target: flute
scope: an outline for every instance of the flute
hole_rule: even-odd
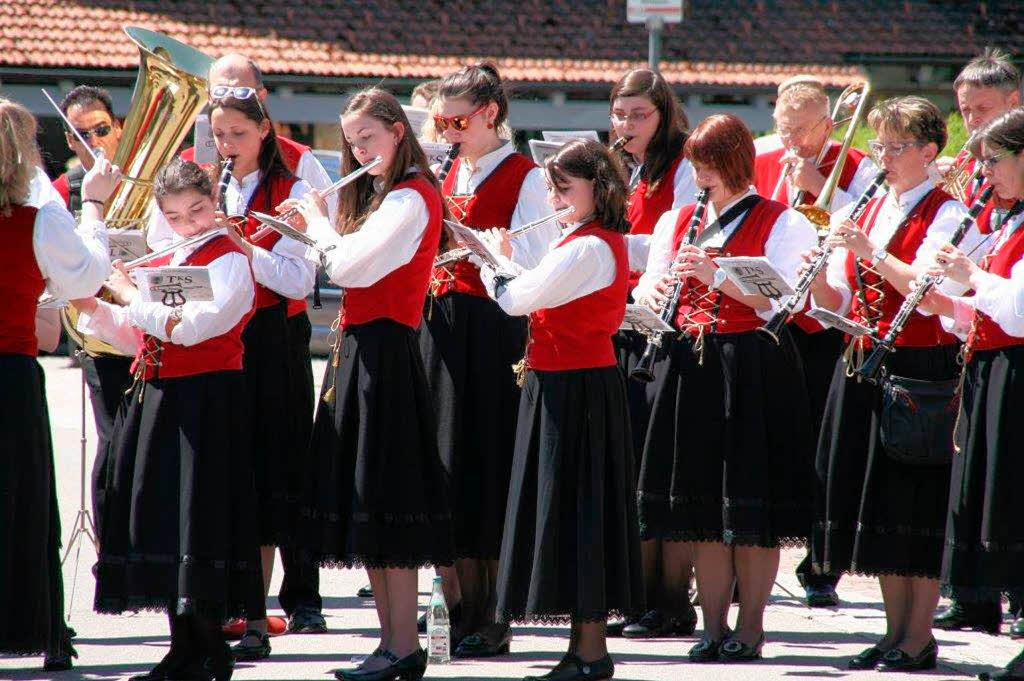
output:
[[[507,233],[510,238],[515,238],[523,235],[552,220],[556,220],[569,215],[574,211],[574,207],[566,207],[544,217],[529,223],[525,224],[515,230],[511,230]],[[433,267],[442,267],[463,259],[471,255],[470,249],[466,248],[456,248],[438,256],[434,261]]]

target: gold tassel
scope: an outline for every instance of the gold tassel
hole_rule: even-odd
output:
[[[520,389],[524,386],[527,367],[525,354],[524,357],[515,363],[511,367],[515,377],[516,384]]]

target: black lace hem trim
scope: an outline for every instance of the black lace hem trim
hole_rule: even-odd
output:
[[[226,604],[222,602],[186,597],[176,598],[175,614],[198,614],[220,620],[221,622],[237,619],[248,619],[249,614],[258,618],[265,618],[265,612],[239,603]],[[94,611],[101,614],[119,615],[128,612],[141,612],[168,613],[170,609],[170,599],[165,595],[158,596],[148,595],[132,595],[119,598],[98,598],[94,604]]]
[[[957,542],[947,537],[945,542],[945,546],[960,551],[977,554],[996,553],[1019,553],[1024,554],[1024,542],[1018,542],[1006,543],[993,541],[979,542]]]
[[[721,543],[732,546],[746,546],[764,548],[805,548],[808,544],[808,538],[804,536],[766,537],[760,535],[739,533],[729,530],[680,530],[658,531],[651,530],[647,525],[641,523],[640,532],[640,537],[643,541],[656,539],[664,541],[677,542]]]
[[[336,556],[330,555],[320,557],[315,561],[320,567],[334,569],[426,569],[440,567],[451,567],[455,562],[455,557],[391,558],[372,558],[356,556]]]
[[[221,559],[199,559],[189,554],[180,555],[162,554],[129,553],[127,554],[101,554],[98,560],[99,567],[109,566],[121,566],[119,567],[146,565],[155,565],[159,566],[180,565],[186,567],[210,567],[219,571],[242,572],[261,572],[261,567],[258,562]]]
[[[368,524],[374,523],[393,526],[400,525],[422,525],[440,523],[449,523],[453,520],[451,512],[437,513],[380,513],[358,512],[345,515],[338,513],[325,513],[306,506],[299,510],[300,518],[304,521],[314,522],[339,523],[350,521],[355,523]]]
[[[611,618],[623,618],[627,619],[641,615],[641,610],[626,610],[612,609],[584,613],[543,613],[527,612],[523,610],[504,610],[498,613],[497,618],[498,623],[513,623],[523,625],[566,625],[574,623],[603,622]]]

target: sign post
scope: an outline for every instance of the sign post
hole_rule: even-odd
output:
[[[627,0],[627,22],[632,23],[644,23],[649,31],[648,61],[650,70],[657,72],[661,56],[661,34],[666,23],[682,23],[684,0]]]

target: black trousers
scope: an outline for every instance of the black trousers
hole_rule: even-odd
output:
[[[97,435],[97,448],[92,473],[92,505],[93,517],[98,534],[102,534],[100,526],[103,519],[105,485],[108,463],[107,452],[117,411],[132,383],[130,369],[133,358],[116,356],[103,356],[91,357],[83,352],[78,356],[89,390]]]

